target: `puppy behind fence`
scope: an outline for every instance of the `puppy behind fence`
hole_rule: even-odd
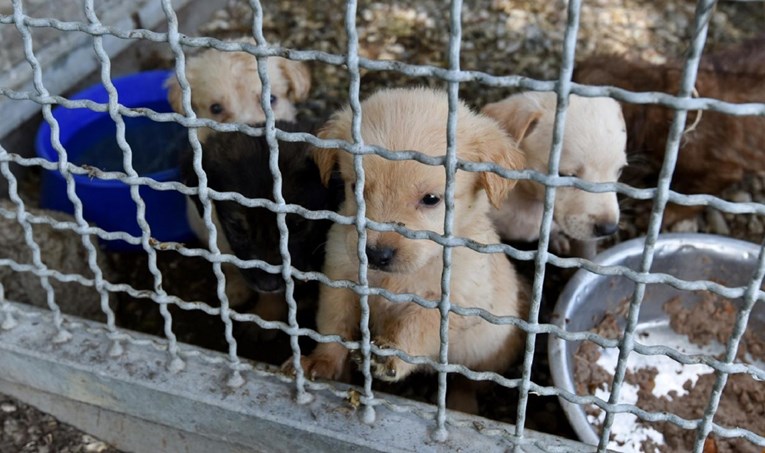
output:
[[[365,173],[364,194],[367,218],[382,222],[398,222],[413,230],[443,231],[445,175],[441,168],[410,161],[390,161],[378,156],[364,156],[363,162]],[[430,156],[441,156],[446,145],[444,132],[448,105],[445,93],[423,89],[390,89],[377,92],[362,103],[362,135],[365,141],[392,151],[416,149]],[[414,294],[433,301],[441,297],[442,246],[431,242],[407,239],[395,232],[379,232],[371,230],[367,232],[366,254],[369,258],[369,284],[398,293]],[[479,253],[459,246],[454,252],[451,298],[456,306],[483,309],[497,316],[526,317],[529,291],[504,255]],[[414,303],[396,303],[374,295],[370,300],[370,326],[375,344],[381,348],[394,348],[408,354],[437,360],[440,346],[440,311],[422,307]],[[473,370],[504,372],[519,354],[524,338],[522,331],[513,325],[494,325],[478,318],[450,315],[449,362],[464,365]],[[488,215],[490,204],[500,204],[515,182],[490,173],[460,172],[455,182],[455,234],[485,244],[499,242]],[[475,162],[495,162],[506,168],[517,169],[523,165],[523,157],[514,140],[489,119],[472,113],[465,105],[459,105],[457,137],[460,158]],[[338,335],[347,340],[357,339],[360,314],[356,295],[348,290],[321,286],[317,318],[318,331],[325,335]],[[324,273],[333,280],[354,280],[358,271],[357,234],[354,226],[334,224],[329,233]],[[310,377],[344,380],[348,374],[348,350],[339,344],[323,343],[301,362]],[[353,199],[356,178],[350,153],[335,149],[320,149],[314,154],[326,183],[337,165],[346,187],[345,199],[340,214],[353,215],[357,208]],[[373,358],[372,373],[383,381],[400,381],[421,368],[393,356]],[[351,111],[347,108],[335,114],[319,133],[320,138],[350,140]],[[452,388],[449,406],[470,412],[477,412],[474,383],[466,381]]]

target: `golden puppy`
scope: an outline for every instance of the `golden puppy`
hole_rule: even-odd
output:
[[[399,223],[413,230],[428,230],[443,234],[445,171],[441,166],[429,166],[413,161],[393,161],[371,155],[364,157],[366,216],[374,221]],[[421,88],[382,90],[363,102],[361,132],[365,143],[393,150],[416,150],[431,156],[445,155],[448,102],[444,92]],[[442,247],[433,241],[408,239],[395,232],[368,231],[366,251],[369,261],[369,284],[397,293],[412,293],[434,301],[441,297]],[[458,246],[453,251],[451,303],[463,307],[479,307],[499,316],[527,317],[527,289],[506,257],[500,254],[483,254]],[[440,346],[439,331],[440,316],[438,309],[427,309],[413,303],[396,303],[379,296],[370,296],[370,326],[374,343],[380,347],[401,349],[408,354],[437,360]],[[477,317],[466,317],[450,314],[448,362],[464,365],[474,370],[504,372],[523,347],[524,333],[514,326],[492,324]],[[497,243],[499,239],[488,216],[491,202],[498,205],[515,183],[495,174],[458,171],[456,177],[454,234],[482,243]],[[523,157],[514,140],[502,131],[493,120],[476,114],[460,103],[458,110],[457,151],[459,159],[478,162],[494,162],[512,170],[523,166]],[[317,330],[324,335],[336,334],[348,340],[359,339],[359,299],[354,291],[321,286],[317,319]],[[356,280],[358,272],[357,237],[355,226],[334,224],[329,231],[324,271],[330,278]],[[302,365],[310,378],[340,379],[345,375],[349,350],[338,344],[319,344],[310,356],[303,358]],[[354,196],[355,178],[351,155],[341,150],[316,149],[315,156],[325,183],[337,164],[346,188],[345,200],[340,209],[341,214],[354,216],[357,209]],[[420,367],[393,357],[374,357],[373,372],[377,378],[387,381],[399,381]],[[334,115],[319,133],[321,138],[351,140],[351,110],[346,108]]]
[[[600,182],[617,181],[626,162],[626,129],[620,105],[610,98],[587,98],[571,94],[569,100],[559,170],[560,175],[575,176],[585,181]],[[486,105],[481,111],[496,120],[517,140],[526,158],[528,168],[547,174],[557,100],[554,92],[528,92],[512,96],[502,101]],[[554,213],[554,230],[560,230],[573,239],[589,241],[617,232],[620,214],[616,192],[592,193],[572,187],[561,187],[556,190]],[[522,180],[497,210],[490,213],[499,233],[504,239],[531,241],[538,239],[543,212],[545,186],[529,180]]]
[[[246,52],[226,52],[213,49],[208,49],[188,59],[186,66],[186,76],[191,88],[192,108],[199,117],[213,119],[219,122],[235,122],[253,125],[265,121],[265,114],[261,106],[262,84],[258,73],[256,57]],[[292,61],[279,57],[271,57],[266,61],[271,89],[271,106],[277,120],[294,121],[297,113],[293,103],[305,100],[311,87],[311,75],[305,63]],[[232,266],[224,264],[223,269],[229,282],[227,286],[227,294],[232,306],[238,306],[247,301],[252,294],[239,272]],[[209,241],[208,231],[193,201],[187,197],[187,217],[192,230],[203,245]],[[175,112],[184,113],[181,103],[182,92],[176,77],[173,73],[166,81],[169,102]],[[218,231],[218,245],[222,253],[232,254],[232,250],[222,232],[222,227],[213,208],[213,221]],[[202,127],[198,132],[199,139],[204,142],[212,130]],[[253,38],[243,38],[237,41],[255,43]]]
[[[254,124],[265,121],[265,114],[261,106],[261,97],[262,85],[258,72],[256,57],[246,52],[227,52],[214,49],[208,49],[188,59],[186,66],[186,74],[191,90],[192,107],[198,117],[212,119],[220,122]],[[271,57],[266,60],[271,92],[271,107],[277,120],[295,121],[296,112],[294,104],[307,98],[311,85],[311,77],[308,67],[302,62],[293,61],[278,57]],[[168,99],[174,111],[184,114],[181,103],[182,93],[176,75],[172,74],[167,80]],[[208,128],[199,129],[199,137],[202,141],[210,132]],[[236,41],[256,44],[253,38],[244,38]]]

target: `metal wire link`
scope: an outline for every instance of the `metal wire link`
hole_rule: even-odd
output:
[[[269,168],[273,176],[273,194],[276,206],[280,208],[286,205],[282,192],[282,179],[279,167],[279,149],[275,134],[275,119],[270,100],[271,90],[267,68],[266,57],[257,57],[257,69],[262,84],[261,97],[261,106],[266,116],[265,129],[265,136],[270,150],[269,161]],[[279,245],[280,253],[282,259],[281,274],[285,282],[285,298],[288,305],[288,322],[291,329],[298,329],[297,314],[297,303],[294,297],[294,283],[291,270],[291,259],[289,251],[289,231],[286,224],[286,212],[277,211],[277,226],[280,233]],[[305,404],[311,402],[312,398],[305,390],[305,380],[304,371],[301,366],[301,353],[297,335],[290,335],[290,343],[293,353],[293,365],[295,372],[295,380],[297,393],[296,398],[297,402]],[[268,46],[263,33],[263,10],[259,1],[250,1],[250,6],[253,11],[253,32],[258,46]]]
[[[26,219],[27,214],[24,203],[18,193],[18,186],[16,178],[10,170],[8,162],[1,162],[0,171],[8,181],[9,187],[9,197],[16,206],[17,219],[24,231],[24,239],[32,255],[33,264],[38,271],[48,270],[46,265],[42,262],[39,244],[35,241],[31,225]],[[33,51],[33,45],[30,31],[23,23],[22,19],[23,15],[21,0],[12,0],[13,18],[17,28],[23,39],[25,56],[32,67],[34,76],[34,85],[38,93],[45,94],[46,90],[42,82],[42,71]],[[53,314],[53,320],[58,333],[54,341],[59,342],[67,341],[72,336],[62,325],[63,321],[60,309],[55,301],[55,293],[47,277],[43,275],[40,279],[42,286],[46,292],[47,304]],[[42,111],[44,116],[50,117],[50,106]],[[7,154],[7,150],[0,145],[0,153]]]
[[[212,207],[207,190],[207,179],[206,174],[202,167],[202,151],[196,128],[188,128],[188,137],[193,153],[193,168],[198,180],[198,195],[203,208],[203,219],[209,235],[208,246],[213,255],[219,255],[220,252],[217,241],[218,230],[212,221]],[[170,0],[162,0],[162,8],[167,20],[168,29],[167,40],[175,57],[176,67],[176,76],[182,91],[182,105],[187,117],[192,119],[196,117],[191,104],[191,95],[190,86],[185,75],[185,56],[179,42],[178,21]],[[229,349],[229,357],[232,374],[226,383],[234,387],[242,385],[244,381],[239,371],[240,361],[237,354],[237,343],[233,336],[233,326],[230,316],[228,298],[225,291],[226,285],[226,280],[219,262],[213,262],[213,271],[217,281],[217,295],[220,302],[220,317],[224,324],[224,333]]]
[[[639,270],[643,273],[649,272],[653,262],[655,245],[661,226],[661,222],[667,201],[667,194],[677,158],[687,116],[687,110],[675,110],[675,112],[666,146],[664,161],[659,176],[658,190],[655,198]],[[690,98],[694,87],[699,64],[707,33],[709,20],[716,0],[699,0],[694,20],[695,30],[690,53],[684,65],[680,89],[678,95],[680,97]],[[645,285],[638,282],[631,300],[623,336],[619,346],[619,356],[610,390],[609,403],[615,404],[619,401],[620,393],[626,374],[627,360],[634,347],[635,334],[641,305],[645,292]],[[606,451],[609,442],[611,430],[616,413],[607,411],[600,436],[598,451]],[[694,447],[694,452],[699,453],[703,447],[703,439],[697,437]],[[716,410],[715,406],[705,417],[713,416]]]
[[[365,175],[363,165],[363,156],[356,154],[353,159],[353,166],[356,177],[356,186],[354,192],[356,207],[356,212],[354,220],[358,237],[357,246],[357,257],[359,261],[358,274],[358,283],[361,290],[359,300],[359,330],[361,338],[360,350],[362,354],[361,371],[364,377],[363,394],[364,411],[361,418],[368,423],[373,423],[376,416],[373,405],[369,404],[374,401],[374,395],[372,391],[371,358],[371,333],[369,327],[370,309],[369,305],[367,272],[368,268],[368,258],[366,254],[367,234],[366,204],[364,194]],[[356,28],[356,21],[357,1],[349,0],[346,3],[346,12],[344,22],[347,41],[347,59],[346,63],[349,76],[349,104],[352,112],[351,129],[351,135],[354,147],[363,146],[364,142],[361,133],[362,113],[360,99],[360,81],[358,45],[358,34]]]
[[[108,293],[104,287],[103,273],[97,263],[96,250],[89,234],[82,234],[81,239],[87,253],[87,263],[94,276],[94,285],[100,297],[100,306],[106,317],[106,323],[111,338],[115,340],[110,350],[110,355],[120,355],[121,349],[118,340],[120,336],[115,327],[115,316],[109,304]],[[58,124],[51,114],[51,105],[44,105],[42,110],[44,120],[50,124],[52,144],[59,156],[58,168],[65,180],[67,195],[74,208],[74,217],[79,227],[86,227],[87,223],[83,217],[82,204],[74,189],[74,182],[71,174],[67,170],[67,155],[60,142]],[[14,2],[13,6],[16,23],[24,42],[25,55],[33,70],[35,89],[39,95],[45,97],[49,95],[42,82],[42,70],[33,51],[31,36],[28,29],[21,25],[23,21],[19,19],[23,13],[20,2]],[[16,218],[25,229],[25,235],[28,245],[32,230],[28,230],[28,215],[19,202],[15,187],[16,183],[15,176],[6,174],[13,189],[10,197],[18,204],[20,209]],[[41,281],[48,294],[49,299],[48,304],[52,307],[54,315],[54,321],[60,329],[60,311],[53,301],[47,275],[41,274]],[[35,251],[37,244],[30,245],[37,267],[37,271],[48,269],[39,266],[37,262],[39,251]],[[60,330],[58,341],[64,341],[69,337],[65,331]],[[7,168],[9,160],[3,159],[3,168]],[[3,158],[10,154],[3,148]],[[6,322],[12,319],[7,317]]]
[[[564,37],[561,68],[558,81],[557,104],[554,122],[552,143],[549,157],[548,172],[552,175],[558,175],[565,124],[565,118],[571,90],[571,85],[581,4],[580,0],[571,0],[568,4],[566,29]],[[552,229],[553,209],[555,201],[556,186],[545,186],[544,212],[540,229],[539,241],[535,263],[535,274],[532,286],[532,297],[529,309],[529,322],[534,327],[538,322],[546,265],[548,261],[548,249]],[[527,407],[531,377],[531,369],[535,349],[536,333],[529,332],[526,339],[526,346],[524,355],[522,381],[519,391],[520,395],[517,412],[516,436],[523,437],[527,412]]]
[[[126,127],[124,119],[118,112],[118,93],[111,79],[111,61],[103,46],[102,37],[94,36],[94,51],[101,65],[101,79],[108,94],[109,104],[108,110],[110,118],[115,122],[117,143],[123,154],[123,165],[126,174],[136,177],[137,173],[133,167],[132,150],[125,136]],[[142,233],[141,241],[143,248],[148,253],[148,266],[154,280],[154,290],[160,298],[166,298],[167,294],[162,286],[162,276],[157,266],[157,258],[156,251],[150,244],[151,230],[146,218],[146,206],[139,192],[139,186],[130,186],[130,195],[137,207],[137,221]],[[177,340],[172,329],[172,317],[167,308],[167,304],[160,304],[160,312],[164,320],[164,333],[168,340],[168,352],[170,357],[168,368],[172,373],[183,369],[184,363],[178,355],[178,349]],[[97,26],[101,23],[95,13],[93,0],[86,0],[84,9],[88,21],[92,24]]]

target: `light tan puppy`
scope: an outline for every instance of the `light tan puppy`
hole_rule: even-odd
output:
[[[262,84],[258,73],[256,57],[246,52],[226,52],[213,49],[208,49],[188,59],[186,66],[186,76],[191,88],[192,107],[198,117],[211,119],[221,122],[238,122],[252,125],[265,121],[265,114],[261,106]],[[297,113],[293,103],[307,99],[311,84],[310,71],[304,63],[289,60],[279,57],[271,57],[266,60],[271,92],[271,106],[277,120],[294,121]],[[224,265],[223,269],[228,281],[226,293],[232,306],[238,306],[247,301],[252,294],[241,275],[234,266]],[[193,201],[187,197],[187,217],[192,230],[203,245],[209,242],[209,233]],[[174,73],[165,81],[168,88],[168,99],[174,111],[183,114],[181,89]],[[232,254],[232,250],[226,239],[213,207],[213,220],[218,232],[218,245],[222,253]],[[273,318],[270,305],[283,303],[281,295],[261,297],[261,299],[273,299],[270,304],[258,304],[265,310],[262,314],[269,319]],[[212,130],[202,127],[197,133],[203,143]],[[253,38],[243,38],[235,41],[256,44]]]
[[[195,114],[201,118],[207,118],[226,123],[236,122],[250,125],[265,122],[265,114],[261,106],[261,97],[262,85],[258,72],[256,57],[246,52],[227,52],[214,49],[209,49],[187,59],[186,68],[186,76],[191,88],[191,101]],[[310,69],[302,62],[293,61],[279,57],[271,57],[266,60],[271,92],[271,107],[277,120],[295,121],[296,114],[294,103],[307,99],[311,85]],[[176,75],[172,74],[166,81],[169,101],[174,111],[183,114],[182,93]],[[199,130],[199,137],[202,141],[211,132],[207,127]],[[253,38],[243,38],[235,41],[256,44]]]
[[[412,161],[390,161],[378,156],[364,156],[366,217],[378,222],[397,222],[413,230],[428,230],[443,234],[445,169]],[[431,156],[442,156],[446,151],[447,96],[444,92],[427,89],[393,89],[380,91],[362,103],[361,133],[365,144],[380,146],[393,151],[416,150]],[[369,284],[397,293],[412,293],[434,301],[441,297],[442,247],[433,241],[408,239],[395,232],[368,231],[366,250],[369,261]],[[527,317],[528,292],[508,260],[503,254],[481,254],[464,247],[453,248],[451,303],[463,307],[479,307],[499,316]],[[477,317],[466,317],[450,314],[448,362],[464,365],[474,370],[504,372],[523,348],[524,334],[520,329],[507,325],[494,325]],[[440,342],[438,309],[425,309],[413,303],[395,303],[379,296],[370,296],[370,326],[375,344],[381,347],[401,349],[408,354],[438,360]],[[499,204],[515,183],[495,174],[458,171],[456,177],[454,234],[482,243],[497,243],[499,239],[488,216],[490,203]],[[494,162],[512,170],[523,166],[523,157],[515,142],[491,119],[475,114],[461,103],[458,110],[457,151],[459,159],[477,162]],[[326,335],[336,334],[348,340],[359,339],[359,297],[352,291],[321,286],[317,319],[318,332]],[[357,232],[354,225],[334,224],[329,231],[324,272],[332,279],[358,280]],[[310,378],[340,379],[346,374],[349,351],[339,344],[319,344],[310,356],[303,358],[302,365]],[[316,159],[326,183],[337,164],[346,187],[345,201],[340,210],[341,215],[355,215],[357,208],[354,197],[355,177],[351,154],[341,150],[316,149]],[[374,357],[373,374],[383,381],[399,381],[420,367],[394,357]],[[351,140],[351,111],[347,107],[333,116],[319,134],[321,138]]]
[[[559,167],[559,174],[593,182],[616,182],[626,164],[626,129],[620,105],[611,98],[588,98],[571,95],[567,112],[564,138]],[[547,174],[556,106],[556,94],[551,92],[528,92],[512,96],[502,101],[486,105],[481,111],[498,121],[519,143],[526,157],[527,167]],[[589,241],[617,232],[620,215],[616,192],[592,193],[572,187],[561,187],[556,190],[554,213],[554,227],[573,239]],[[492,217],[500,235],[505,239],[532,241],[538,239],[543,212],[544,185],[525,179],[512,191],[499,209],[492,212]]]

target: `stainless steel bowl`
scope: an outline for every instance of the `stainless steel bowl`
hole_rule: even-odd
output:
[[[683,280],[710,280],[728,286],[745,286],[752,276],[760,249],[760,245],[720,236],[701,234],[668,234],[659,236],[651,272],[667,273]],[[562,329],[571,332],[590,331],[607,311],[613,313],[620,301],[632,296],[636,283],[624,276],[602,276],[580,268],[566,285],[560,296],[554,311],[553,322]],[[665,284],[652,284],[647,286],[641,309],[637,331],[653,338],[652,344],[662,344],[662,337],[672,333],[667,315],[663,310],[663,303],[675,296],[681,297],[686,306],[698,300],[702,296],[697,292],[682,291]],[[565,341],[554,335],[550,335],[548,351],[552,377],[556,387],[575,394],[574,369],[574,355],[581,342]],[[641,260],[645,239],[639,238],[621,243],[598,255],[593,261],[601,265],[621,265],[637,271]],[[574,430],[583,442],[597,445],[599,436],[587,417],[583,406],[577,405],[560,398],[561,403]],[[756,306],[748,325],[760,332],[765,331],[765,307],[760,303]]]

